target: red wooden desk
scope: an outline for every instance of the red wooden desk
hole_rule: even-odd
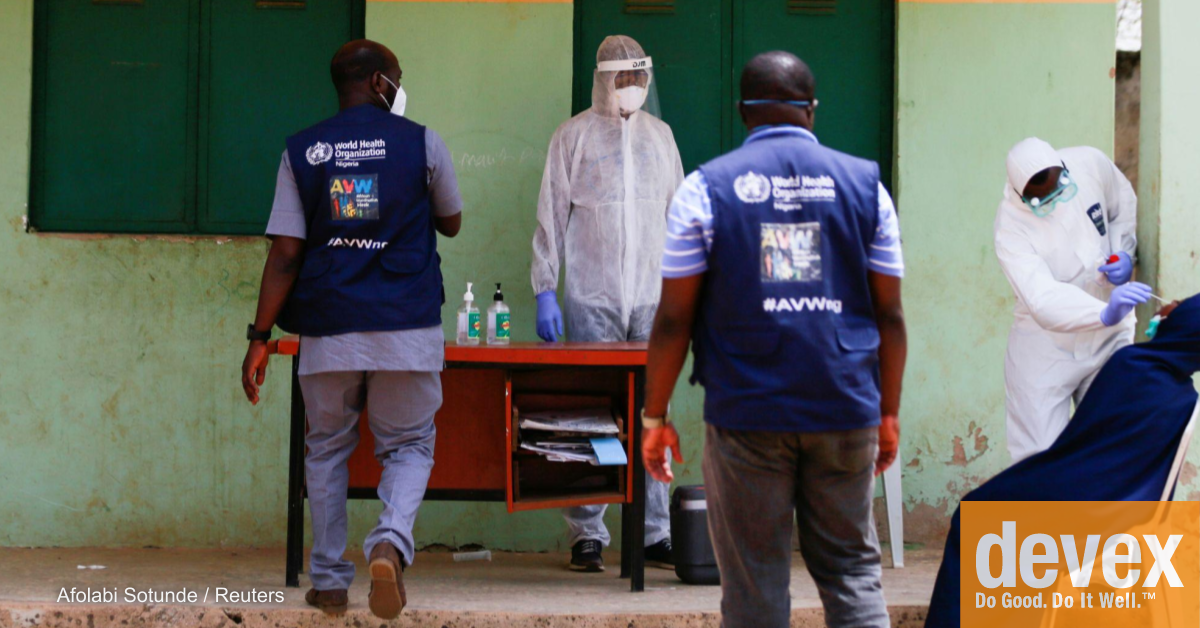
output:
[[[630,577],[632,591],[643,591],[645,480],[640,453],[640,419],[645,379],[646,343],[516,343],[506,346],[446,346],[446,369],[442,372],[443,405],[436,415],[435,463],[424,499],[429,500],[491,501],[505,502],[509,512],[599,504],[627,504],[622,510],[621,577]],[[614,467],[593,467],[585,463],[557,463],[519,449],[514,409],[541,410],[601,406],[612,407],[621,418],[619,436],[626,448],[628,465]],[[299,338],[290,335],[270,345],[273,353],[293,356],[289,474],[286,584],[297,587],[303,554],[304,442],[306,415],[298,377]],[[350,460],[349,498],[374,500],[382,469],[373,456],[374,442],[366,420],[359,420],[360,441]]]

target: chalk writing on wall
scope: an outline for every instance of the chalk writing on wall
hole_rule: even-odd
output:
[[[531,163],[540,168],[545,158],[545,151],[527,147],[522,148],[518,151],[503,147],[496,151],[482,152],[466,152],[452,153],[452,159],[457,169],[484,169],[500,167],[526,167]]]

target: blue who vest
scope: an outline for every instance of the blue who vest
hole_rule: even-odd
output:
[[[371,105],[363,105],[346,110],[287,139],[287,151],[307,220],[307,246],[301,271],[277,324],[286,331],[311,336],[326,336],[354,332],[405,330],[440,325],[444,294],[428,187],[424,127]]]
[[[878,334],[868,284],[868,249],[878,224],[878,164],[830,150],[792,128],[759,133],[742,147],[699,168],[708,184],[713,214],[713,238],[694,335],[694,380],[705,387],[705,421],[727,429],[790,432],[840,431],[868,427],[879,424]]]

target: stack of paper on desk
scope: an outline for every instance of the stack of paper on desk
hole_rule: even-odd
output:
[[[611,410],[606,408],[518,413],[521,439],[520,448],[541,454],[551,461],[566,462],[587,462],[594,465],[627,465],[627,458],[619,439],[614,436],[619,433],[619,428]]]

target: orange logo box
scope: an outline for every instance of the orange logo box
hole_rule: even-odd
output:
[[[975,628],[1077,628],[1139,627],[1154,628],[1193,628],[1200,624],[1200,502],[962,502],[961,507],[961,626]]]

